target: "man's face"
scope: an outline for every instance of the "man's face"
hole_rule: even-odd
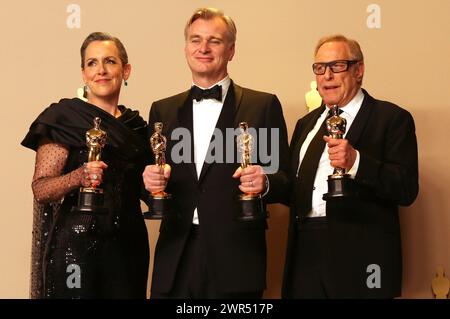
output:
[[[325,73],[322,75],[316,75],[316,79],[319,92],[325,104],[329,106],[336,105],[342,107],[348,104],[356,94],[359,88],[364,72],[364,64],[362,61],[357,63],[348,65],[348,69],[345,71],[337,73],[333,73],[330,67],[326,67]],[[315,57],[315,63],[325,63],[340,60],[352,60],[348,46],[345,42],[327,42],[320,47]]]
[[[234,55],[235,45],[228,40],[227,33],[227,27],[225,22],[220,18],[214,18],[209,20],[197,19],[188,29],[185,47],[185,53],[188,64],[192,72],[194,80],[197,78],[201,78],[209,80],[213,82],[222,80],[227,74],[227,67],[228,61],[231,61]]]

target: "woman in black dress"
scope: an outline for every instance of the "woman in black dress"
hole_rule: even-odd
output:
[[[45,109],[32,124],[21,145],[36,150],[36,162],[32,185],[34,201],[31,294],[31,298],[145,298],[149,259],[149,250],[147,233],[140,207],[140,200],[143,188],[141,174],[151,156],[147,140],[147,124],[137,112],[118,104],[122,81],[125,85],[131,70],[126,51],[120,40],[105,33],[95,32],[86,38],[81,48],[81,66],[87,102],[77,98],[61,100]],[[104,204],[106,214],[82,213],[73,209],[77,204],[80,187],[101,187],[104,191]],[[101,160],[88,162],[88,148],[86,144],[86,132],[92,128],[95,116],[101,119],[100,128],[107,133],[106,143],[101,153]]]

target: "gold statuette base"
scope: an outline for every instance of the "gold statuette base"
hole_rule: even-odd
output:
[[[329,175],[327,180],[328,184],[328,193],[323,194],[323,199],[325,201],[337,198],[354,196],[354,183],[353,179],[351,179],[349,174],[342,175]]]
[[[235,216],[235,220],[243,222],[249,222],[254,221],[263,220],[267,218],[267,214],[264,203],[263,204],[262,198],[260,194],[243,194],[239,196],[239,201],[241,208],[240,212]]]
[[[79,212],[89,214],[103,214],[107,213],[107,209],[104,206],[104,198],[103,189],[97,188],[87,187],[89,188],[81,188],[79,193],[78,202],[78,207],[72,207],[72,212]]]
[[[156,194],[152,194],[150,198],[150,202],[149,211],[144,213],[143,215],[145,219],[155,220],[159,220],[163,219],[172,215],[172,196],[164,192]]]

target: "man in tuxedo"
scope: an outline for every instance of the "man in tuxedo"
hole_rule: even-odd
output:
[[[267,225],[265,218],[249,222],[237,221],[235,217],[239,214],[241,208],[238,198],[241,193],[261,193],[266,204],[277,198],[288,178],[286,171],[289,166],[287,132],[280,102],[275,95],[255,91],[238,86],[228,77],[227,66],[235,51],[236,28],[232,19],[216,9],[203,8],[194,12],[188,21],[185,30],[185,55],[192,74],[193,84],[190,90],[153,103],[148,121],[151,128],[156,121],[164,124],[163,134],[167,137],[166,165],[162,168],[154,165],[147,166],[143,174],[146,189],[153,193],[163,190],[172,195],[174,218],[163,218],[155,253],[151,292],[153,298],[260,298],[266,285],[266,251],[265,232]],[[244,121],[254,130],[253,154],[258,154],[253,159],[257,164],[241,170],[235,136],[229,134],[239,129],[239,123]]]
[[[410,113],[396,105],[375,99],[361,88],[364,72],[364,58],[358,43],[341,35],[323,37],[316,46],[313,70],[323,102],[321,107],[309,113],[298,121],[291,142],[291,214],[283,289],[283,298],[390,298],[401,295],[402,266],[401,245],[398,205],[411,205],[418,194],[418,160],[414,121]],[[344,168],[350,176],[351,196],[338,197],[325,201],[322,196],[328,192],[327,177],[332,174],[334,168]],[[328,116],[329,108],[336,104],[342,112],[339,116],[347,120],[346,132],[341,140],[329,137],[323,124]]]

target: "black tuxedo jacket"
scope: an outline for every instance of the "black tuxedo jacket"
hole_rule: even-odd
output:
[[[416,198],[418,191],[418,156],[414,122],[412,116],[405,110],[391,103],[374,99],[364,90],[364,101],[346,136],[351,145],[360,152],[360,163],[354,182],[357,192],[355,197],[328,201],[326,209],[330,247],[329,274],[333,278],[333,282],[341,288],[348,288],[340,297],[391,297],[401,295],[402,263],[398,205],[410,205]],[[325,106],[321,106],[298,121],[290,144],[291,158],[291,185],[292,192],[290,201],[291,213],[284,281],[283,296],[289,297],[286,284],[290,279],[290,274],[295,270],[290,267],[292,246],[296,233],[295,223],[298,218],[296,206],[302,199],[297,195],[295,174],[299,163],[299,151],[308,133],[313,127]],[[366,281],[373,271],[369,265],[378,265],[381,273],[381,288],[368,288]]]
[[[197,207],[201,233],[200,239],[207,257],[207,266],[218,292],[229,293],[250,292],[264,290],[266,282],[266,248],[265,237],[266,221],[245,223],[233,220],[240,208],[238,201],[239,189],[239,180],[231,177],[239,166],[239,162],[228,163],[217,161],[209,164],[205,163],[198,179],[193,157],[193,115],[191,93],[188,91],[153,103],[149,118],[149,125],[151,129],[156,121],[164,124],[163,133],[168,139],[166,155],[167,162],[173,169],[165,192],[172,194],[174,207],[179,217],[162,221],[158,240],[155,251],[152,285],[152,292],[168,293],[173,285],[176,272],[192,223],[194,209]],[[231,82],[225,101],[216,126],[225,136],[226,128],[236,129],[242,121],[248,122],[249,127],[270,129],[277,128],[279,133],[274,146],[278,146],[279,169],[277,173],[268,175],[270,185],[269,192],[264,198],[267,203],[281,195],[276,193],[282,189],[288,178],[286,172],[289,166],[289,152],[286,127],[280,103],[275,95],[243,88]],[[178,138],[176,129],[183,128],[190,133],[188,138]],[[179,163],[176,154],[186,156],[191,160]],[[180,140],[190,146],[184,149],[185,153],[180,151]],[[258,144],[262,135],[258,134]],[[269,154],[274,150],[269,148]]]

